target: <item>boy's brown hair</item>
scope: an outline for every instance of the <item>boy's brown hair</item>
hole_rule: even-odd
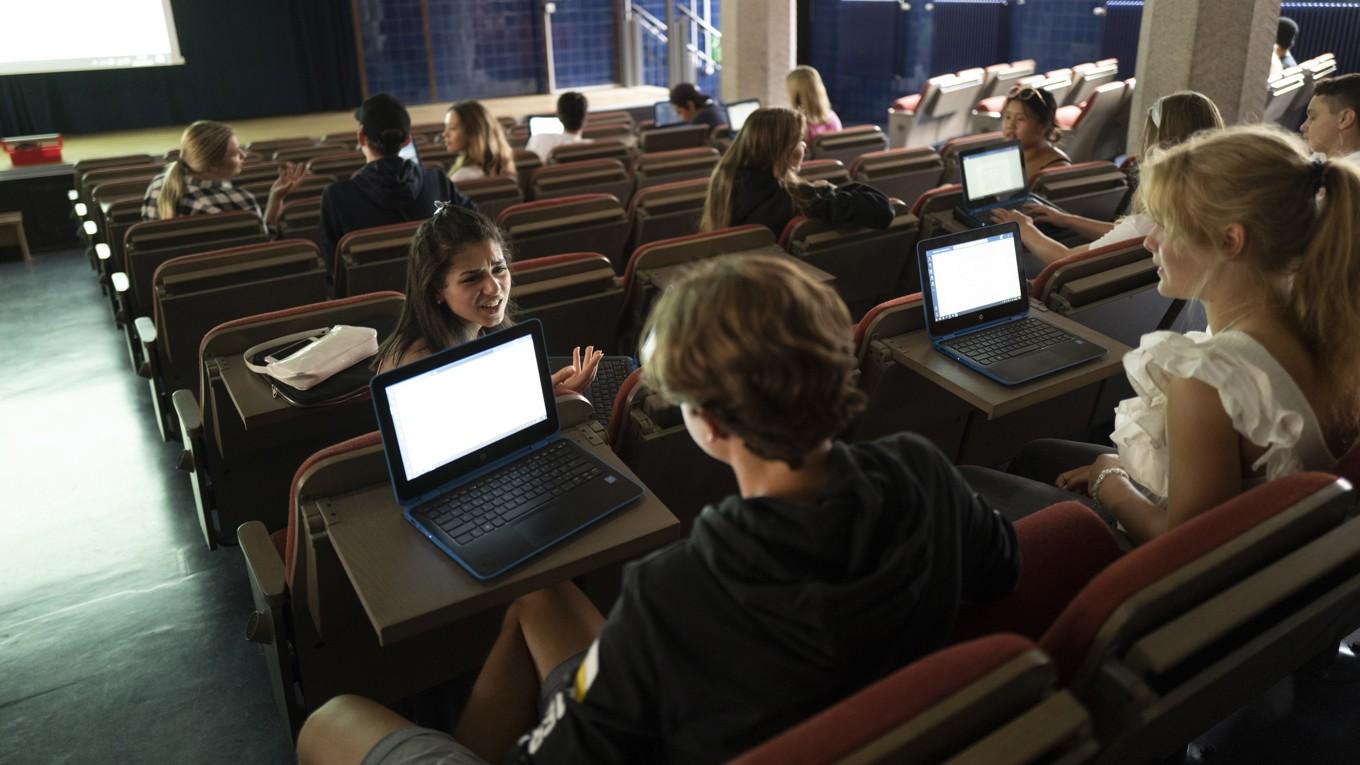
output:
[[[661,295],[644,328],[643,361],[646,381],[674,401],[700,408],[723,428],[742,439],[751,453],[799,468],[803,458],[823,441],[844,431],[865,403],[856,383],[857,365],[849,313],[839,296],[786,257],[739,255],[709,259]]]

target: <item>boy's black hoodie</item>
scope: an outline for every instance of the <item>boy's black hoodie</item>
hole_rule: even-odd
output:
[[[904,433],[869,443],[834,445],[828,488],[815,508],[777,500],[729,498],[702,511],[689,537],[627,568],[621,595],[599,637],[563,688],[544,688],[547,701],[542,725],[522,738],[510,758],[515,763],[704,763],[725,761],[823,709],[864,686],[944,645],[962,601],[986,601],[1010,593],[1019,574],[1019,556],[1012,526],[974,494],[945,457],[922,437]]]

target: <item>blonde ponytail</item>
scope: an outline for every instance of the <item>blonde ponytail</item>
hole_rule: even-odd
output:
[[[168,166],[157,203],[160,219],[170,219],[177,215],[179,201],[184,193],[187,173],[201,173],[221,166],[227,158],[227,151],[234,132],[230,126],[219,122],[201,120],[193,123],[182,134],[180,146],[180,158]]]
[[[165,174],[165,179],[159,193],[157,204],[160,219],[164,220],[176,217],[179,201],[184,192],[186,171],[183,162],[177,160],[170,163]]]
[[[1360,212],[1360,172],[1345,162],[1318,162],[1310,172],[1322,192],[1319,211],[1296,271],[1289,297],[1289,306],[1300,331],[1328,374],[1330,389],[1337,402],[1339,419],[1353,428],[1360,420],[1360,347],[1355,339],[1360,335]]]

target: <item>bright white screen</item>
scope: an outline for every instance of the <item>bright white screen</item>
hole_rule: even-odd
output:
[[[747,119],[754,111],[760,108],[759,101],[744,101],[724,106],[727,112],[729,127],[734,132],[739,132]]]
[[[183,64],[169,0],[28,0],[4,3],[0,15],[0,75]]]
[[[411,480],[548,418],[539,376],[538,359],[532,337],[526,336],[387,387],[387,399],[407,481]]]
[[[927,251],[928,268],[936,321],[944,321],[965,313],[975,312],[992,306],[1017,300],[1021,295],[1014,241],[1009,233],[938,249]]]
[[[561,134],[564,132],[564,126],[558,117],[530,117],[529,120],[530,135]]]
[[[970,201],[1021,190],[1025,188],[1025,182],[1019,146],[1009,146],[965,157],[962,172],[966,174],[966,185]]]

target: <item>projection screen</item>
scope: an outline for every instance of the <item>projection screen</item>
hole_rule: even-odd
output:
[[[174,65],[183,64],[169,0],[21,0],[0,3],[0,76],[4,75]]]

